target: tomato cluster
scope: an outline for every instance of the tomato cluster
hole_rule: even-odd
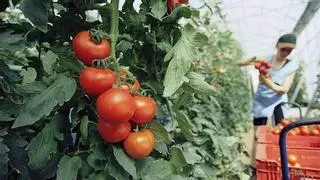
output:
[[[129,85],[124,83],[128,79],[125,71],[120,71],[120,82],[118,82],[115,74],[111,69],[105,68],[90,67],[93,60],[103,58],[106,54],[102,56],[95,56],[100,53],[95,51],[105,51],[100,49],[95,49],[93,52],[84,50],[87,48],[92,48],[91,45],[98,46],[98,44],[90,43],[89,33],[80,32],[74,39],[74,49],[76,57],[88,66],[80,73],[79,82],[82,89],[89,97],[97,98],[96,103],[96,109],[100,119],[97,124],[97,129],[102,139],[109,143],[114,143],[123,142],[123,147],[127,154],[134,158],[139,159],[146,157],[151,153],[154,147],[155,139],[154,135],[150,129],[144,129],[139,131],[138,127],[148,122],[154,118],[157,107],[155,101],[149,97],[139,95],[140,85],[139,81],[135,80]],[[132,125],[136,125],[137,129],[132,133]],[[87,51],[84,57],[83,51]],[[79,44],[79,38],[81,39],[81,43]]]
[[[298,159],[296,155],[292,154],[289,154],[288,157],[288,163],[289,167],[301,168],[301,166],[299,162],[298,164]],[[280,165],[281,163],[281,158],[279,157],[278,156],[277,161]]]
[[[320,136],[320,125],[310,125],[308,126],[301,126],[293,129],[288,132],[288,135],[291,136],[295,136],[299,135],[304,136]],[[282,119],[279,125],[272,129],[272,134],[277,135],[279,135],[282,129],[290,123],[294,121],[293,119]]]
[[[271,68],[271,64],[266,60],[263,60],[255,64],[255,69],[259,70],[259,72],[265,76],[265,77],[270,78],[269,72],[267,71]]]
[[[131,132],[131,128],[132,124],[141,125],[148,122],[154,118],[156,111],[156,104],[154,100],[149,97],[136,95],[132,96],[127,90],[119,88],[111,88],[98,96],[96,104],[97,113],[99,114],[100,118],[98,122],[98,131],[103,139],[107,142],[111,143],[115,143],[123,141],[123,145],[125,150],[127,154],[134,158],[139,159],[143,158],[149,155],[153,149],[155,140],[152,132],[148,129],[144,129],[140,131]]]

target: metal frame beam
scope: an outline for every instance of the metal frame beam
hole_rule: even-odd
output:
[[[293,31],[298,37],[300,34],[313,17],[320,7],[320,1],[318,0],[310,0],[310,1],[305,9],[303,13],[300,17],[298,21],[293,30]]]

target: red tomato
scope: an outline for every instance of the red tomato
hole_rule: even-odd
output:
[[[291,136],[296,136],[297,134],[295,130],[292,130],[288,132],[288,135]]]
[[[272,132],[272,134],[277,135],[279,135],[281,131],[280,129],[273,129]]]
[[[280,123],[282,126],[286,126],[291,123],[290,122],[290,121],[286,119],[282,119],[280,122]]]
[[[133,84],[131,88],[132,92],[136,92],[140,90],[140,85],[139,81],[136,80]],[[130,87],[126,84],[124,84],[120,86],[120,89],[122,89],[128,92],[130,92]]]
[[[309,136],[310,134],[310,132],[308,128],[300,128],[300,134],[304,136]]]
[[[73,42],[73,50],[78,59],[84,63],[85,64],[89,66],[92,64],[93,60],[98,59],[103,59],[107,58],[110,54],[110,46],[109,42],[105,39],[104,39],[99,43],[97,43],[92,40],[91,39],[91,35],[89,31],[83,31],[81,32],[80,32],[74,37]]]
[[[131,120],[137,124],[142,124],[152,120],[156,112],[156,109],[157,107],[155,102],[152,98],[148,97],[136,96],[135,95],[134,100],[136,107],[136,109],[134,114]]]
[[[297,157],[295,155],[291,154],[289,155],[288,156],[288,161],[290,165],[294,166],[297,162]]]
[[[189,0],[167,0],[167,3],[170,10],[168,11],[172,11],[177,5],[178,4],[188,4],[189,2]]]
[[[129,121],[132,117],[135,111],[135,104],[132,96],[124,90],[116,88],[113,88],[103,93],[99,96],[97,100],[96,107],[97,111],[100,116],[101,119],[108,121],[118,121],[120,122]]]
[[[265,66],[264,67],[268,66],[269,62],[267,60],[263,60],[259,62],[263,65],[261,66]]]
[[[256,63],[255,65],[255,69],[259,70],[261,66],[261,63]]]
[[[127,137],[128,137],[131,131],[131,126],[130,122],[112,122],[101,120],[99,120],[97,125],[98,131],[102,138],[106,141],[110,143],[114,143],[119,142],[123,140]]]
[[[301,133],[300,129],[298,128],[294,128],[295,132],[296,130],[296,135],[300,135]]]
[[[266,69],[262,69],[262,67],[259,71],[261,74],[266,75],[268,74],[268,70]]]
[[[124,149],[128,155],[136,159],[142,159],[149,155],[152,151],[154,147],[155,141],[153,133],[149,130],[147,129],[146,129],[132,133],[123,141]]]
[[[301,165],[298,163],[296,163],[293,167],[297,168],[301,168]]]
[[[314,136],[319,136],[320,134],[319,130],[317,129],[312,129],[310,132],[311,135]]]
[[[97,96],[111,88],[116,81],[116,77],[114,73],[109,69],[100,69],[92,67],[87,67],[81,72],[79,80],[80,81],[80,85],[85,92],[90,96]]]
[[[179,0],[167,0],[167,2],[168,6],[171,11],[176,7],[177,6],[175,5],[180,3]]]
[[[125,71],[120,71],[120,78],[126,78],[126,74],[127,75]]]
[[[266,68],[269,69],[273,66],[268,62],[269,63],[265,64]]]

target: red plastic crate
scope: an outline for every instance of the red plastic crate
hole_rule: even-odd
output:
[[[306,148],[311,148],[320,149],[320,136],[299,136],[301,135],[293,136],[288,136],[288,134],[286,138],[287,142],[287,147],[301,148],[305,149]],[[257,141],[258,143],[269,144],[279,145],[279,135],[275,135],[268,131],[268,127],[266,126],[260,126],[257,132]]]
[[[282,178],[281,166],[277,160],[280,155],[280,150],[279,146],[277,146],[270,144],[257,144],[256,149],[256,170],[257,180],[281,180]],[[298,160],[297,161],[301,166],[301,168],[289,168],[290,180],[300,180],[304,179],[305,180],[309,179],[315,180],[320,179],[320,150],[306,149],[287,148],[287,153],[290,154],[296,155]]]

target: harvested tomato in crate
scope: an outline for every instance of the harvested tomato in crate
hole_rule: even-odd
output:
[[[317,126],[312,127],[314,126],[307,127],[303,126],[299,128],[295,128],[294,131],[290,131],[286,137],[287,141],[287,145],[288,147],[301,148],[313,148],[320,149],[320,136],[316,134],[318,130],[317,131]],[[272,128],[265,126],[260,126],[257,132],[257,141],[258,143],[269,144],[279,145],[279,134],[281,130],[280,129],[278,134],[277,128]]]
[[[287,150],[288,154],[289,168],[290,180],[299,180],[306,179],[304,180],[310,179],[314,180],[316,179],[320,179],[320,151],[313,149],[302,149],[292,148],[288,147]],[[279,146],[274,145],[270,144],[257,144],[256,153],[256,170],[257,180],[281,180],[282,178],[280,159],[280,153]]]

